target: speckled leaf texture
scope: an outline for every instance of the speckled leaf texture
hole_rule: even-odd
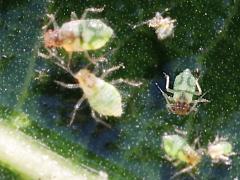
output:
[[[190,144],[199,136],[201,147],[206,147],[209,142],[214,140],[217,134],[228,138],[233,145],[235,152],[240,152],[240,85],[240,0],[232,0],[170,0],[134,1],[122,0],[94,0],[90,1],[76,0],[69,1],[65,0],[39,1],[29,0],[7,1],[0,0],[0,119],[19,128],[23,132],[44,144],[55,152],[77,164],[84,164],[96,169],[106,171],[109,175],[109,179],[168,179],[181,169],[165,159],[163,150],[161,146],[161,138],[164,133],[174,133],[175,128],[182,129],[188,132],[188,140]],[[80,17],[84,10],[90,7],[105,7],[102,13],[89,13],[86,18],[98,18],[102,20],[114,30],[114,37],[105,47],[98,50],[89,52],[91,56],[98,57],[103,56],[107,57],[108,61],[100,64],[97,70],[99,76],[104,69],[124,63],[125,68],[115,72],[105,80],[109,82],[120,77],[135,81],[140,81],[144,84],[139,88],[129,86],[124,84],[116,85],[122,96],[124,104],[124,115],[120,118],[109,117],[103,120],[112,125],[111,129],[95,122],[91,115],[90,109],[87,102],[83,103],[78,112],[75,121],[71,127],[67,127],[76,101],[82,96],[82,91],[78,89],[72,90],[66,89],[57,85],[53,80],[74,83],[74,79],[51,62],[38,57],[37,52],[44,51],[42,33],[42,28],[48,21],[46,14],[50,13],[54,14],[59,25],[70,20],[70,15],[73,10]],[[197,68],[201,71],[199,82],[203,92],[209,91],[205,96],[209,103],[199,105],[197,113],[186,116],[177,116],[168,112],[165,106],[166,102],[157,88],[156,81],[165,92],[165,80],[163,72],[169,74],[171,87],[176,76],[186,68],[193,70]],[[220,165],[212,166],[210,158],[204,158],[197,168],[194,175],[196,179],[232,179],[240,177],[240,157],[235,156],[230,166]],[[170,9],[162,16],[169,16],[177,20],[174,37],[159,41],[154,31],[146,25],[133,29],[134,25],[152,18],[156,12],[163,12],[166,7]],[[74,72],[86,66],[88,62],[82,53],[74,53],[72,67]],[[18,179],[18,173],[0,163],[0,179]],[[189,174],[182,174],[178,179],[193,179]],[[67,53],[62,49],[58,49],[59,54],[67,59]]]

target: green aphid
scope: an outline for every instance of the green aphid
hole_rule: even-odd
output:
[[[166,91],[173,94],[173,97],[169,96],[161,90],[161,88],[156,84],[159,89],[164,97],[167,103],[166,108],[171,112],[178,115],[187,115],[193,111],[197,111],[196,107],[198,103],[206,102],[210,102],[202,97],[206,94],[202,94],[202,91],[198,82],[198,78],[194,77],[189,69],[186,69],[178,75],[176,76],[173,89],[169,89],[169,77],[165,72],[164,74],[166,78]],[[198,99],[197,100],[193,100],[194,95],[198,96],[203,95]],[[196,89],[197,86],[197,91]]]
[[[192,171],[200,162],[202,157],[201,153],[197,151],[192,147],[188,144],[186,139],[179,135],[164,135],[162,138],[162,147],[164,150],[166,154],[166,158],[170,161],[174,163],[175,166],[178,166],[180,164],[186,164],[186,167],[176,173],[171,177],[174,178],[183,173],[188,173]]]
[[[103,47],[110,39],[114,33],[111,27],[105,24],[102,20],[98,19],[85,19],[87,12],[99,12],[103,11],[103,8],[99,9],[95,8],[90,8],[85,10],[84,14],[82,16],[79,20],[73,11],[71,17],[71,21],[65,23],[60,27],[56,24],[55,18],[53,14],[48,15],[50,22],[43,28],[45,29],[44,34],[44,43],[46,48],[64,48],[68,52],[71,58],[73,52],[86,52],[90,50],[96,50]],[[53,23],[54,27],[54,30],[50,29],[46,30],[50,23]],[[90,61],[95,61],[88,56]]]
[[[127,80],[121,79],[115,80],[110,83],[105,81],[104,78],[114,71],[120,68],[125,66],[121,65],[117,66],[111,68],[107,70],[99,77],[98,77],[87,69],[82,69],[75,73],[74,73],[59,63],[58,62],[58,66],[59,66],[65,70],[70,73],[77,82],[77,84],[66,84],[59,81],[54,81],[58,84],[66,88],[72,89],[79,88],[83,89],[83,95],[78,101],[74,108],[71,119],[70,126],[73,122],[77,111],[85,99],[89,101],[88,102],[92,110],[92,116],[96,121],[101,123],[109,127],[109,125],[96,116],[95,111],[101,116],[106,116],[121,117],[123,111],[123,107],[122,98],[118,90],[114,85],[118,83],[125,83],[134,86],[140,86],[141,83],[132,82]]]
[[[217,163],[222,162],[227,165],[230,165],[231,163],[231,161],[230,156],[237,155],[235,154],[237,153],[233,152],[233,148],[231,143],[226,140],[228,139],[221,137],[220,139],[218,135],[213,142],[208,144],[207,154],[211,157],[213,163]]]

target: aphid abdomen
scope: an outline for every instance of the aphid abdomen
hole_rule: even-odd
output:
[[[113,30],[108,26],[100,20],[96,19],[90,19],[86,20],[77,20],[68,22],[63,24],[61,28],[61,36],[63,37],[64,41],[63,46],[66,50],[71,52],[76,51],[81,51],[94,50],[98,49],[102,47],[109,41],[113,34]]]
[[[173,23],[169,23],[171,22],[171,19],[169,18],[164,18],[166,19],[162,19],[162,23],[156,28],[156,31],[155,31],[158,37],[158,39],[163,40],[167,38],[168,37],[173,36],[174,27],[175,27]]]
[[[121,96],[117,89],[112,85],[108,83],[104,82],[101,86],[97,86],[94,90],[94,93],[90,96],[88,98],[89,103],[93,110],[94,110],[100,114],[102,115],[109,116],[121,117],[123,111],[122,109],[122,105]]]
[[[194,165],[198,164],[198,162],[200,162],[201,157],[187,142],[184,138],[178,135],[167,135],[163,136],[163,146],[166,153],[169,157],[175,160],[178,160],[184,163]]]
[[[196,87],[196,80],[192,74],[191,73],[189,69],[187,69],[185,70],[177,76],[176,77],[174,83],[174,89],[176,92],[175,94],[174,92],[174,97],[172,97],[176,100],[178,100],[183,93],[188,103],[192,102],[192,98],[195,93]]]

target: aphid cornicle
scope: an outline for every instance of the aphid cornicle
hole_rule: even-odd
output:
[[[202,157],[201,153],[197,151],[192,147],[188,144],[186,138],[176,134],[172,135],[164,135],[162,138],[162,146],[166,154],[167,159],[172,162],[173,162],[175,166],[177,166],[182,163],[187,165],[187,166],[178,172],[173,175],[172,178],[174,178],[179,175],[183,173],[191,172],[200,162]]]
[[[176,76],[173,89],[169,89],[169,77],[165,72],[164,74],[166,78],[166,91],[173,94],[173,97],[169,96],[165,93],[162,90],[158,85],[156,82],[156,84],[159,89],[164,97],[167,103],[166,108],[171,112],[178,115],[187,115],[193,111],[197,111],[196,107],[198,103],[202,103],[209,102],[209,101],[203,98],[202,91],[198,82],[198,78],[194,77],[189,69],[185,69],[184,71],[177,76]],[[198,96],[202,95],[199,99],[195,100],[192,99],[194,95]],[[196,88],[197,86],[197,90],[196,92]]]
[[[165,18],[161,15],[164,13],[156,12],[155,16],[151,19],[143,22],[137,25],[133,26],[133,28],[135,28],[144,24],[146,24],[150,27],[154,28],[156,33],[159,40],[163,40],[174,35],[174,31],[175,25],[176,20],[169,17],[165,17]],[[164,10],[167,11],[168,9]]]
[[[233,153],[233,148],[231,143],[227,141],[227,138],[223,138],[223,137],[216,136],[214,142],[208,144],[207,154],[211,157],[213,163],[217,163],[222,162],[227,165],[229,165],[231,164],[231,160],[230,157],[237,154],[234,151]]]
[[[113,35],[113,31],[111,27],[107,26],[104,22],[99,19],[85,19],[87,12],[100,12],[104,9],[90,8],[86,9],[81,18],[82,19],[78,19],[75,13],[72,11],[71,17],[71,21],[65,23],[60,27],[56,24],[55,18],[53,14],[49,14],[50,21],[44,28],[44,43],[46,48],[58,48],[60,47],[65,49],[69,53],[70,59],[73,52],[86,52],[90,50],[96,50],[104,46],[110,39]],[[47,26],[53,22],[54,29],[47,30]],[[93,62],[94,60],[87,54],[88,59]]]

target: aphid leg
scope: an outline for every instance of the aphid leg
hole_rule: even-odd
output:
[[[78,18],[75,12],[71,12],[71,21],[78,20]]]
[[[195,100],[193,100],[192,104],[193,104],[189,112],[189,113],[193,111],[196,111],[198,109],[196,107],[198,103],[205,103],[210,101],[206,99],[200,97],[199,99]]]
[[[122,63],[117,66],[115,66],[109,69],[103,71],[102,75],[100,76],[102,80],[103,79],[105,78],[113,72],[120,69],[121,68],[125,69],[124,68],[126,67],[122,64],[124,63]]]
[[[130,80],[120,78],[120,79],[115,80],[111,81],[111,84],[115,84],[124,83],[128,85],[137,87],[141,85],[142,83],[141,82],[129,81]]]
[[[167,73],[162,73],[165,75],[166,81],[166,91],[170,93],[174,94],[174,90],[170,89],[169,86],[169,75],[165,74]]]
[[[74,53],[70,52],[68,54],[68,64],[67,65],[68,69],[72,69],[69,67],[71,66],[72,58],[72,54]]]
[[[103,11],[105,6],[101,7],[103,8],[89,8],[85,9],[83,15],[82,13],[81,19],[85,19],[87,14],[90,12],[95,13],[99,13]]]
[[[198,91],[198,92],[193,93],[198,96],[202,95],[202,91],[198,81],[198,79],[196,79],[196,84]]]
[[[156,82],[155,84],[162,94],[165,99],[166,100],[168,109],[171,111],[171,105],[170,101],[172,101],[172,97],[169,97],[166,93],[165,94]]]
[[[65,88],[71,89],[75,89],[80,88],[79,84],[66,84],[66,83],[55,80],[54,81],[55,83]]]
[[[147,24],[149,24],[149,20],[146,21],[142,22],[141,22],[133,26],[132,29],[134,29],[140,26]]]
[[[169,156],[165,154],[164,157],[166,159],[170,162],[173,162],[173,159]]]
[[[180,175],[184,173],[188,173],[192,171],[191,170],[195,167],[193,166],[189,166],[185,168],[174,174],[170,179],[173,179]],[[190,173],[190,175],[191,175],[191,174]]]
[[[178,134],[184,137],[188,136],[187,135],[187,131],[181,130],[177,128],[175,128],[174,131]]]
[[[220,155],[219,158],[225,165],[230,165],[232,161],[229,157],[230,156]]]
[[[70,122],[68,126],[71,126],[74,121],[77,111],[83,102],[86,98],[84,95],[78,100],[79,101],[75,104],[74,109],[72,113]]]
[[[39,56],[45,59],[51,59],[53,57],[58,61],[56,62],[57,61],[52,61],[54,64],[61,68],[65,71],[69,73],[73,76],[74,76],[74,73],[67,67],[66,66],[64,62],[64,60],[59,57],[53,52],[49,49],[47,47],[46,49],[49,53],[49,55],[44,54],[38,51],[38,56]]]
[[[97,62],[101,62],[106,61],[106,58],[102,57],[96,58],[92,58],[87,51],[84,51],[84,56],[93,64],[97,64]]]
[[[48,21],[47,25],[46,25],[41,28],[44,30],[46,30],[49,25],[52,24],[53,24],[54,29],[59,29],[59,27],[55,19],[55,15],[53,14],[47,14],[48,19],[49,17],[49,23]]]
[[[100,123],[109,128],[111,128],[111,126],[107,123],[102,120],[96,116],[96,113],[92,110],[91,114],[93,118],[94,118],[97,123]]]

